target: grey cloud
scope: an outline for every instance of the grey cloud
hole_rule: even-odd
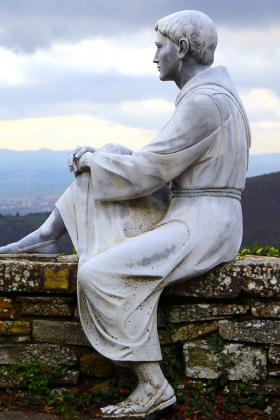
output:
[[[46,80],[42,83],[37,85],[9,86],[0,86],[0,119],[28,118],[28,117],[76,114],[91,112],[92,108],[90,104],[95,105],[94,111],[98,117],[108,117],[121,123],[125,123],[125,117],[120,115],[117,111],[117,105],[119,102],[143,100],[148,99],[165,99],[173,102],[178,91],[174,84],[160,82],[157,77],[147,76],[126,76],[113,74],[109,75],[102,75],[74,72],[67,72],[67,75],[61,73]],[[112,111],[115,103],[116,116]],[[108,104],[108,115],[106,115],[106,104]],[[136,121],[131,119],[130,122],[136,125]],[[143,121],[145,128],[149,128]],[[103,105],[98,108],[98,103]]]
[[[75,115],[84,113],[103,118],[113,120],[122,124],[139,127],[156,129],[160,128],[159,120],[153,120],[149,115],[141,117],[123,112],[119,106],[119,102],[135,101],[149,99],[165,99],[173,103],[178,92],[174,83],[168,82],[160,82],[157,76],[132,76],[116,74],[101,74],[73,71],[68,71],[67,73],[61,72],[54,73],[42,78],[40,84],[22,85],[0,85],[0,119],[6,119],[29,118],[41,116],[68,115]],[[277,70],[263,75],[263,70],[256,69],[247,77],[241,67],[240,71],[235,69],[232,74],[233,79],[237,87],[241,92],[248,89],[261,86],[272,90],[280,96],[280,89]]]
[[[78,40],[85,37],[90,37],[98,35],[112,36],[121,33],[129,33],[135,29],[146,28],[151,28],[157,19],[165,15],[181,9],[198,9],[210,15],[218,24],[247,25],[251,26],[266,25],[280,21],[280,0],[247,0],[243,1],[207,0],[141,0],[127,1],[105,0],[15,0],[2,0],[0,6],[0,44],[4,45],[19,51],[31,52],[40,47],[49,47],[50,43],[56,40]]]

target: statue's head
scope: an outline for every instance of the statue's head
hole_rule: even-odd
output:
[[[187,58],[197,64],[208,66],[212,65],[214,60],[214,55],[218,40],[217,30],[213,21],[208,16],[201,12],[192,10],[186,10],[171,14],[159,20],[156,24],[155,29],[157,32],[156,44],[159,50],[163,43],[168,51],[170,62],[173,61],[173,65],[176,66],[176,52],[178,61]],[[170,78],[161,72],[160,76],[161,80],[173,80]],[[158,63],[157,53],[153,62]]]

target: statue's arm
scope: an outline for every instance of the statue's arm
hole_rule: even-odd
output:
[[[124,200],[148,195],[158,190],[202,158],[205,154],[216,142],[222,129],[221,117],[215,103],[212,98],[205,95],[195,95],[195,96],[182,101],[175,111],[171,119],[152,142],[138,152],[130,155],[120,155],[100,150],[88,157],[88,162],[92,175],[92,180],[94,184],[95,198],[101,200]]]

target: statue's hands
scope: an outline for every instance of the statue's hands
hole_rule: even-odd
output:
[[[78,163],[81,157],[88,152],[93,153],[97,150],[95,148],[88,146],[78,146],[72,150],[68,155],[68,162],[69,170],[74,173],[77,174],[80,172],[84,172],[84,170],[80,170],[83,168],[83,165],[79,164]],[[80,168],[77,167],[80,166]]]
[[[81,173],[86,172],[90,170],[90,166],[92,158],[92,152],[85,152],[79,159],[75,159],[76,168],[75,172],[74,170],[76,176],[80,175]]]

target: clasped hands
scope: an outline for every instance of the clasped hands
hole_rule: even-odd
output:
[[[69,170],[75,174],[76,176],[83,172],[85,172],[89,170],[88,161],[85,154],[88,152],[93,153],[97,150],[96,149],[92,147],[88,146],[78,146],[72,150],[68,155],[68,164]]]
[[[70,172],[74,172],[76,176],[80,174],[89,170],[89,164],[93,153],[95,153],[98,149],[88,146],[78,146],[69,153],[68,158],[68,164]],[[133,153],[131,150],[124,146],[119,144],[109,143],[104,146],[98,150],[108,153],[120,155],[132,155]]]

